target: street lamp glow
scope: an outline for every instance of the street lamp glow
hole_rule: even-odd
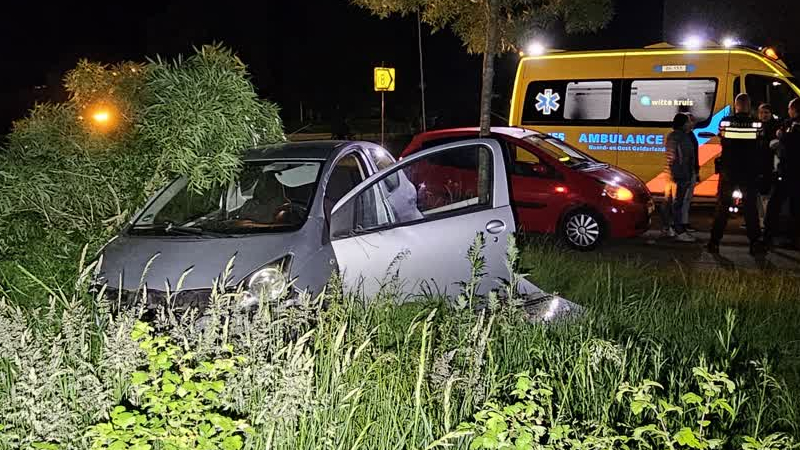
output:
[[[110,113],[106,110],[99,110],[92,115],[93,120],[99,124],[105,124],[109,122],[110,118]]]
[[[528,45],[527,50],[526,48],[526,53],[530,55],[541,55],[545,53],[546,49],[544,45],[541,42],[535,41]]]
[[[683,46],[689,49],[694,50],[701,49],[703,40],[697,35],[692,35],[688,37],[683,41]]]
[[[727,48],[731,48],[736,46],[740,44],[739,40],[734,37],[730,36],[723,38],[723,47]]]

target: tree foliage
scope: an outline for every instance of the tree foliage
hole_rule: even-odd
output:
[[[64,103],[37,104],[26,118],[14,122],[5,151],[0,153],[0,292],[26,292],[36,284],[17,269],[19,263],[56,286],[74,272],[74,261],[85,243],[96,249],[117,230],[154,190],[176,175],[189,176],[193,188],[200,189],[232,178],[239,166],[238,153],[248,146],[284,139],[276,105],[258,99],[244,65],[231,51],[220,46],[202,47],[189,58],[166,62],[157,59],[146,64],[128,62],[112,65],[83,61],[65,75],[63,82],[70,99]],[[112,117],[107,126],[101,126],[91,118],[99,110],[109,111]]]
[[[382,18],[395,14],[420,13],[422,20],[432,26],[434,31],[449,27],[462,41],[469,52],[485,54],[482,72],[482,88],[480,104],[480,127],[482,137],[489,134],[491,107],[494,77],[494,57],[497,52],[517,50],[525,41],[557,21],[562,21],[567,32],[583,32],[595,30],[606,25],[613,13],[613,0],[381,0],[349,0],[353,4],[359,6]]]
[[[555,23],[562,22],[567,32],[587,32],[596,30],[606,25],[613,15],[613,0],[497,0],[498,18],[497,26],[499,37],[495,51],[516,51],[534,34],[548,28]],[[459,37],[470,52],[482,53],[487,50],[486,33],[490,0],[350,0],[354,4],[361,7],[382,18],[395,14],[404,15],[419,11],[423,20],[437,31],[449,27]]]
[[[238,57],[223,46],[203,46],[191,57],[168,62],[157,59],[149,64],[146,102],[139,130],[147,144],[160,149],[162,167],[169,173],[189,175],[190,189],[205,190],[216,184],[230,181],[241,165],[239,153],[242,149],[285,139],[276,105],[259,99],[249,78],[246,67]]]

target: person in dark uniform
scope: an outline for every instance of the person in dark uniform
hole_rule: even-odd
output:
[[[742,93],[736,96],[734,104],[735,114],[724,118],[720,124],[722,151],[718,166],[719,172],[718,194],[714,220],[710,240],[707,245],[708,251],[713,254],[719,253],[719,244],[726,228],[732,203],[733,191],[738,187],[743,195],[743,209],[747,234],[750,244],[750,254],[763,253],[763,245],[760,240],[761,233],[757,209],[758,193],[758,179],[760,168],[756,161],[758,150],[758,135],[761,124],[751,116],[751,103],[748,94]]]
[[[773,175],[774,171],[774,164],[776,153],[774,150],[774,141],[778,139],[777,134],[782,125],[779,121],[775,119],[771,105],[767,103],[762,103],[758,109],[758,118],[761,123],[761,130],[759,133],[759,164],[763,167],[761,170],[761,175],[766,176]],[[762,195],[767,195],[772,187],[772,181],[766,178],[764,185],[769,188],[762,190]]]
[[[761,129],[759,133],[759,138],[758,163],[761,168],[759,176],[759,199],[757,203],[760,220],[760,225],[763,229],[765,226],[767,201],[773,189],[776,177],[775,172],[775,163],[776,153],[774,149],[777,141],[777,132],[781,125],[779,121],[775,119],[771,105],[767,103],[762,103],[758,109],[758,118],[761,123]]]
[[[785,201],[789,199],[791,212],[790,245],[797,247],[798,243],[798,231],[800,231],[800,101],[796,98],[789,103],[788,111],[789,117],[787,122],[777,133],[780,141],[779,150],[779,159],[776,186],[768,204],[765,223],[765,243],[770,246],[778,228],[781,209]]]

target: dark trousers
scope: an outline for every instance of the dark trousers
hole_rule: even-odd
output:
[[[794,243],[798,238],[798,232],[800,232],[800,180],[787,180],[783,179],[778,181],[768,203],[765,219],[765,241],[771,241],[778,234],[780,221],[780,214],[785,201],[789,200],[791,219],[790,238]]]
[[[734,179],[728,175],[723,173],[720,176],[714,222],[711,233],[711,243],[719,244],[721,240],[729,218],[729,208],[733,205],[732,193],[738,187],[743,195],[743,211],[748,239],[751,244],[759,240],[761,234],[757,207],[757,203],[759,194],[758,183],[756,179],[739,181]]]
[[[676,192],[675,197],[672,201],[671,210],[672,225],[676,233],[680,234],[686,231],[683,221],[683,209],[687,199],[687,191],[691,188],[693,184],[691,180],[680,181],[676,180]]]
[[[673,209],[672,211],[673,198],[670,196],[665,196],[663,202],[658,206],[658,210],[661,220],[662,228],[665,230],[671,227],[672,225]]]

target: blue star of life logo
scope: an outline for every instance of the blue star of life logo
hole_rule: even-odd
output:
[[[553,93],[551,89],[545,89],[543,93],[538,93],[536,97],[537,102],[535,106],[536,110],[541,112],[545,115],[550,115],[552,111],[557,111],[560,106],[559,101],[561,96],[557,93]]]

